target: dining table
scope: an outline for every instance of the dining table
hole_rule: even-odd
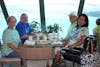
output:
[[[60,44],[52,44],[48,43],[44,44],[36,43],[34,45],[24,44],[23,43],[23,47],[20,48],[20,55],[24,63],[24,67],[46,67],[47,65],[52,66],[53,60],[55,56],[55,48],[58,47],[62,47],[62,45]]]

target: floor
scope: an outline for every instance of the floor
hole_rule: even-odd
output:
[[[65,61],[66,67],[72,67],[73,67],[73,63],[70,61],[66,61],[66,63]],[[6,64],[6,65],[3,66],[6,67],[17,67],[17,65],[13,64],[14,65],[10,66]],[[81,67],[80,64],[75,63],[75,67]],[[100,67],[100,61],[99,60],[99,64],[95,67]],[[29,67],[36,67],[31,65],[30,65]],[[65,67],[65,66],[63,66],[63,63],[61,67],[64,67]],[[100,60],[100,56],[99,59]],[[0,66],[1,67],[1,64]],[[57,66],[56,65],[56,67],[57,67]]]

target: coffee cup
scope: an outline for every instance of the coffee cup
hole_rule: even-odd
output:
[[[30,35],[29,34],[28,38],[31,42],[33,39],[34,38]]]

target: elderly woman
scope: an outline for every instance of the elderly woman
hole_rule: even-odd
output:
[[[79,15],[79,17],[77,21],[77,25],[76,29],[72,32],[70,34],[70,38],[66,41],[63,43],[63,47],[64,45],[63,49],[69,48],[70,49],[74,49],[72,48],[78,47],[82,48],[83,46],[84,39],[89,35],[88,24],[88,19],[87,15],[83,14],[80,14],[82,15]],[[56,63],[60,60],[61,56],[61,54],[60,50],[58,50],[56,55],[55,58],[54,64],[55,63]],[[62,50],[62,49],[61,48],[61,50]]]
[[[10,58],[15,57],[19,57],[20,56],[19,53],[19,48],[17,48],[23,46],[21,45],[21,41],[18,33],[15,29],[14,27],[15,27],[16,22],[16,18],[14,16],[10,16],[8,19],[7,23],[8,25],[8,27],[4,30],[2,40],[3,40],[2,51],[3,55],[6,57],[12,57]]]

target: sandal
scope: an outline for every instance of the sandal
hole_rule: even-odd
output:
[[[60,62],[60,59],[55,59],[54,62],[54,64],[56,64]]]
[[[58,57],[57,54],[54,60],[55,65],[56,63],[60,62],[61,58],[60,54]]]

